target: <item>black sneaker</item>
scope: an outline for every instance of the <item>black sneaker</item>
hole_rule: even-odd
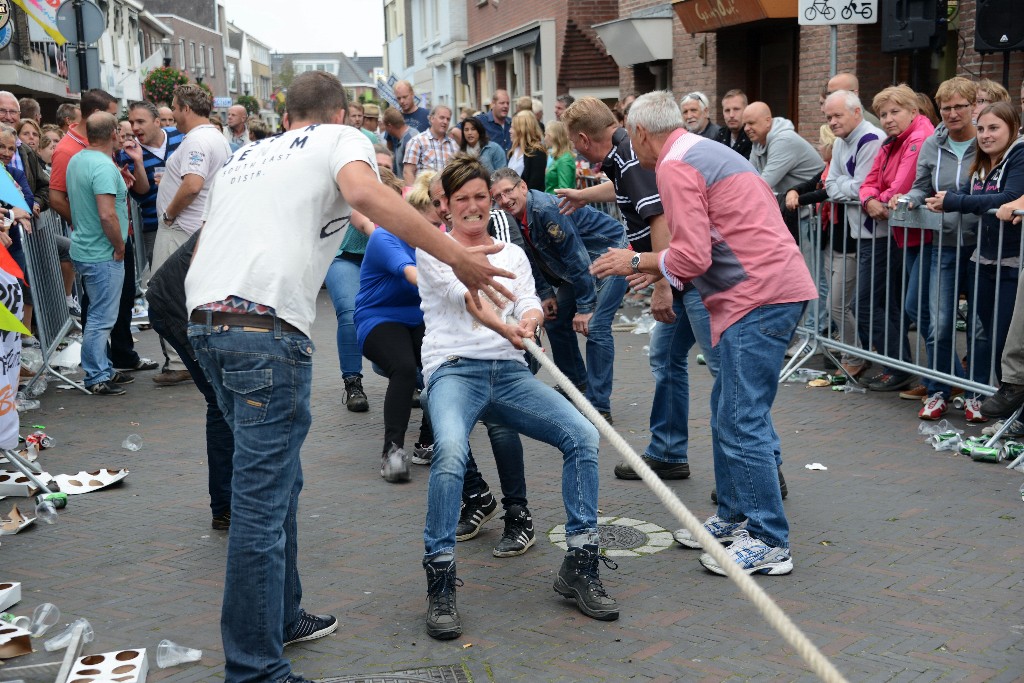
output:
[[[124,389],[110,382],[100,382],[86,387],[92,395],[97,395],[116,396],[123,395],[127,392]]]
[[[160,364],[150,359],[140,357],[136,363],[132,366],[116,367],[116,370],[124,372],[149,371],[158,369]]]
[[[427,633],[430,637],[441,640],[447,640],[459,637],[462,633],[461,620],[457,611],[456,598],[456,589],[464,584],[456,577],[456,566],[454,560],[424,563],[428,584],[428,608],[426,618]]]
[[[532,517],[527,507],[516,505],[510,505],[502,518],[506,524],[502,537],[492,552],[495,557],[510,557],[522,555],[535,544],[535,537]]]
[[[395,444],[391,444],[390,448],[382,456],[382,461],[380,473],[383,478],[390,483],[395,483],[406,482],[410,480],[411,476],[409,468],[409,459],[407,453],[400,447]]]
[[[781,497],[784,501],[788,495],[788,488],[782,472],[781,467],[778,467],[778,476],[780,484]],[[717,505],[718,501],[717,492],[714,488],[711,493],[711,499],[713,503]]]
[[[284,679],[282,683],[315,683],[315,681],[306,678],[300,675],[293,673]]]
[[[677,480],[690,478],[690,469],[688,463],[670,463],[654,459],[646,455],[641,455],[643,460],[654,472],[660,478],[664,480]],[[616,478],[627,480],[640,480],[639,476],[627,462],[621,462],[614,467],[614,474]]]
[[[611,569],[617,569],[617,565],[609,559],[599,554],[598,545],[585,545],[581,548],[570,548],[565,556],[554,585],[554,590],[564,597],[575,600],[580,611],[591,618],[604,621],[615,621],[619,616],[618,606],[614,599],[608,596],[600,580],[598,563],[603,562]]]
[[[108,382],[120,385],[133,383],[135,380],[135,376],[119,371],[115,370],[114,374]]]
[[[212,518],[212,529],[217,530],[229,530],[231,517],[230,510],[221,515],[214,515]]]
[[[614,423],[612,415],[609,411],[599,411],[599,413],[604,420],[610,425],[613,425]]]
[[[1024,404],[1024,385],[1014,384],[1007,382],[1003,382],[996,393],[992,396],[985,399],[981,405],[981,412],[985,417],[1002,418],[1008,418]]]
[[[421,389],[416,389],[412,397],[411,402],[411,407],[417,409],[421,409]]]
[[[300,608],[298,618],[290,633],[285,636],[284,647],[299,642],[319,639],[332,633],[338,628],[338,620],[332,615],[312,615]]]
[[[429,466],[431,464],[433,455],[433,444],[422,444],[418,442],[414,444],[413,454],[411,460],[412,464]]]
[[[913,382],[914,376],[907,373],[899,372],[885,373],[877,376],[867,384],[867,388],[872,391],[887,392],[896,391],[904,388]]]
[[[364,412],[368,411],[368,401],[365,393],[362,388],[361,377],[357,376],[353,376],[344,378],[345,389],[346,393],[345,398],[345,403],[348,410],[352,412]]]
[[[456,541],[464,541],[474,538],[479,532],[483,524],[495,516],[497,509],[497,503],[490,491],[487,490],[481,493],[473,495],[464,500],[456,532]]]

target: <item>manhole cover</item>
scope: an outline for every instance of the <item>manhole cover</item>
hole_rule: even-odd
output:
[[[470,683],[470,679],[462,668],[455,666],[443,666],[421,669],[327,678],[317,679],[322,683]]]
[[[605,555],[612,557],[635,557],[652,554],[671,546],[673,542],[672,533],[652,523],[628,518],[599,517],[597,521],[599,530],[601,547]],[[564,525],[559,525],[548,533],[550,542],[567,550]]]

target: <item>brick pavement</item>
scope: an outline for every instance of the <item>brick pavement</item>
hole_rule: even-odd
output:
[[[414,466],[412,484],[386,485],[377,473],[384,381],[367,374],[370,413],[346,412],[335,353],[333,309],[321,295],[315,332],[314,425],[303,453],[305,485],[300,512],[300,557],[307,609],[338,614],[343,624],[336,635],[288,649],[296,670],[311,678],[456,665],[476,681],[641,681],[814,680],[812,676],[728,581],[700,569],[696,552],[673,547],[649,556],[618,559],[619,570],[603,572],[604,583],[621,604],[621,620],[609,624],[586,619],[550,588],[563,553],[547,540],[546,531],[564,522],[557,452],[525,440],[530,504],[539,543],[521,558],[497,559],[490,554],[502,524],[492,519],[477,539],[459,544],[460,606],[466,634],[456,641],[434,642],[424,632],[425,582],[420,564],[427,469]],[[1021,475],[930,449],[917,436],[916,404],[888,395],[855,395],[783,384],[773,414],[783,442],[795,571],[789,576],[757,579],[851,681],[1011,681],[1024,679],[1024,606]],[[150,680],[182,682],[221,679],[223,662],[218,625],[226,534],[210,530],[205,474],[202,400],[193,386],[158,389],[145,373],[122,398],[95,398],[51,388],[23,425],[44,424],[59,446],[43,454],[50,473],[127,466],[132,473],[120,487],[73,498],[57,524],[1,539],[0,579],[22,581],[24,598],[14,611],[27,612],[46,599],[58,604],[65,619],[87,616],[97,631],[87,652],[154,646],[162,637],[205,650],[201,664],[150,672]],[[639,451],[645,446],[651,382],[641,336],[617,334],[618,356],[613,406],[615,425]],[[691,479],[669,484],[700,518],[714,511],[708,497],[712,484],[707,399],[711,381],[705,369],[694,365],[691,422]],[[601,515],[645,520],[671,530],[677,526],[639,482],[616,481],[611,472],[619,456],[604,448],[601,460]],[[471,438],[485,477],[498,488],[485,433],[478,429]],[[131,454],[119,444],[132,431],[143,436],[143,449]],[[153,332],[143,332],[139,349],[154,358],[159,354]],[[39,652],[10,664],[53,660]],[[802,465],[818,460],[828,472],[807,471]]]

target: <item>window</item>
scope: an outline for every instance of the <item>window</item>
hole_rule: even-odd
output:
[[[227,68],[229,90],[236,93],[238,90],[237,73],[236,64],[228,61]]]
[[[205,46],[206,45],[200,44],[198,54],[198,66],[204,69],[205,74],[205,55],[206,51]]]
[[[183,38],[179,40],[179,62],[178,69],[183,70],[187,68],[186,61],[186,50],[185,41]]]
[[[208,77],[215,77],[215,51],[213,47],[210,47],[208,51],[209,56],[208,63]]]
[[[195,42],[190,41],[191,69],[194,71],[198,64],[197,59],[197,51]]]

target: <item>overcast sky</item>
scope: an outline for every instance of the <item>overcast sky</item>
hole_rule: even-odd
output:
[[[355,53],[368,56],[379,56],[383,55],[384,27],[383,0],[292,0],[288,2],[277,0],[222,0],[229,20],[278,52],[343,52],[348,55]]]

